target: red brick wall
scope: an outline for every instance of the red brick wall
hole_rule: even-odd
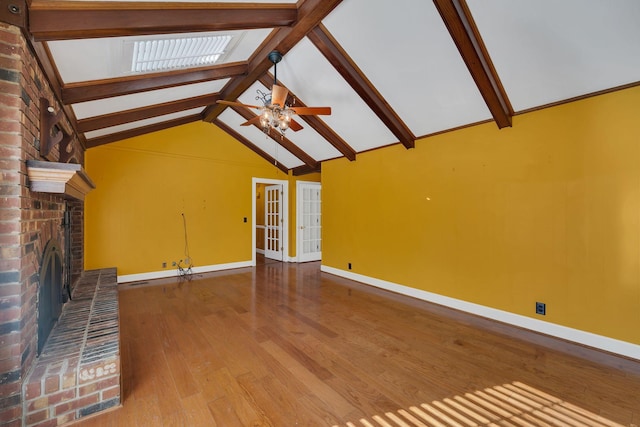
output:
[[[57,195],[31,192],[28,187],[26,159],[46,160],[39,155],[40,133],[40,98],[45,97],[56,110],[61,107],[19,28],[0,22],[0,252],[0,424],[10,426],[21,426],[22,410],[21,384],[36,355],[37,331],[37,304],[39,280],[38,273],[43,250],[48,240],[55,237],[64,249],[63,215],[67,203],[72,213],[74,225],[71,245],[73,276],[77,279],[83,267],[83,244],[82,233],[83,203],[76,201],[68,201]],[[83,163],[83,150],[74,137],[75,158]]]

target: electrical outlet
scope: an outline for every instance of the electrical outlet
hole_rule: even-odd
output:
[[[350,263],[348,263],[348,269],[351,270],[352,268],[352,264]]]
[[[167,266],[167,262],[162,262],[162,268],[166,268]]]
[[[536,302],[536,314],[545,315],[546,315],[546,304],[541,302]]]
[[[177,262],[175,261],[173,261],[172,264],[173,267],[176,267],[177,266]]]

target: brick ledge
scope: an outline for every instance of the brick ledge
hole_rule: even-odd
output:
[[[118,310],[117,277],[115,268],[85,271],[74,288],[72,300],[66,303],[61,315],[41,353],[23,384],[24,426],[57,426],[120,405],[121,395],[119,319]]]

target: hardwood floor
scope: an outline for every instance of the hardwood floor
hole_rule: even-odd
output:
[[[519,331],[499,325],[494,332],[484,327],[489,322],[319,272],[319,263],[295,264],[267,263],[254,268],[217,273],[178,284],[175,279],[123,288],[120,292],[124,407],[78,423],[83,427],[96,426],[384,426],[607,426],[640,424],[640,363],[622,360],[623,370],[583,359],[511,336]]]

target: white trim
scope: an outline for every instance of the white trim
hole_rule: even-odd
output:
[[[316,186],[322,189],[322,186],[320,182],[310,181],[296,181],[296,231],[295,235],[296,241],[296,253],[295,262],[301,263],[302,262],[322,260],[319,258],[302,260],[303,255],[300,249],[303,244],[302,240],[303,234],[301,230],[300,225],[302,222],[302,213],[304,209],[302,205],[303,201],[302,192],[302,186],[305,185]]]
[[[262,249],[256,248],[255,251],[256,253],[263,254],[263,256],[265,252],[264,249]]]
[[[283,188],[282,184],[276,184],[274,185],[268,185],[264,186],[264,190],[265,234],[264,246],[265,254],[265,258],[273,260],[283,260],[285,255],[282,241],[284,217],[281,209],[283,196]],[[256,209],[258,203],[256,201]]]
[[[512,325],[577,343],[630,358],[640,360],[640,345],[635,344],[575,329],[528,317],[445,296],[398,284],[323,265],[321,265],[321,271],[415,298]]]
[[[251,266],[256,266],[256,184],[281,184],[283,193],[281,208],[283,223],[282,243],[283,261],[290,262],[288,255],[289,247],[288,243],[289,229],[289,182],[286,180],[281,180],[262,178],[252,177],[252,257]]]
[[[159,271],[144,273],[133,274],[117,276],[117,284],[146,280],[176,277],[178,276],[177,269],[168,269]],[[218,264],[198,267],[193,267],[192,270],[193,274],[200,273],[205,273],[233,269],[248,267],[252,267],[251,261],[241,261],[243,262],[238,262],[222,264]]]

